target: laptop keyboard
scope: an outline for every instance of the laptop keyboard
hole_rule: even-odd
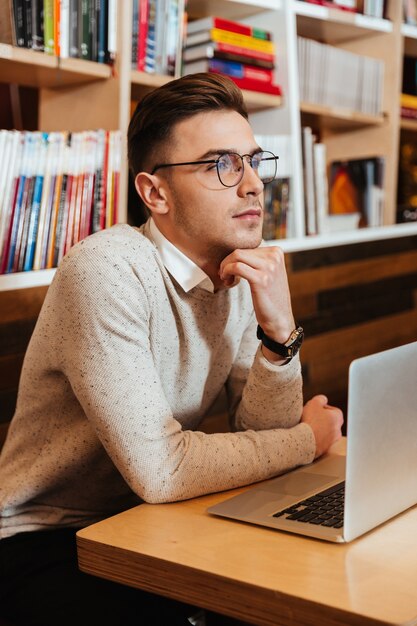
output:
[[[343,523],[345,483],[341,482],[327,489],[301,501],[284,510],[275,513],[272,517],[280,517],[284,516],[285,519],[328,527],[341,528]]]

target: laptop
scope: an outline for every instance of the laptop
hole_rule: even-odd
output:
[[[353,360],[349,368],[346,456],[330,452],[313,462],[270,480],[255,484],[243,493],[224,500],[207,509],[210,514],[333,542],[349,542],[390,519],[417,503],[417,341]]]

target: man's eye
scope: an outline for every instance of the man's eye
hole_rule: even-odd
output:
[[[221,171],[228,171],[230,168],[230,163],[228,162],[222,161],[218,161],[218,169]]]

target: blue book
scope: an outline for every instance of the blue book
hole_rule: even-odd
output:
[[[33,195],[33,200],[30,220],[28,233],[26,254],[23,271],[28,271],[32,270],[38,229],[39,221],[39,216],[41,201],[44,178],[43,174],[41,175],[37,175],[35,181]]]

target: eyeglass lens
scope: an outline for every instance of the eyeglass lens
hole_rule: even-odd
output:
[[[234,153],[227,153],[218,158],[217,165],[217,169],[219,178],[223,185],[228,186],[233,186],[239,183],[243,176],[243,170],[244,166],[242,157],[238,154]],[[271,182],[275,178],[277,166],[275,156],[269,152],[260,152],[251,157],[247,156],[243,157],[247,160],[248,167],[250,163],[252,168],[262,180],[265,183]]]

